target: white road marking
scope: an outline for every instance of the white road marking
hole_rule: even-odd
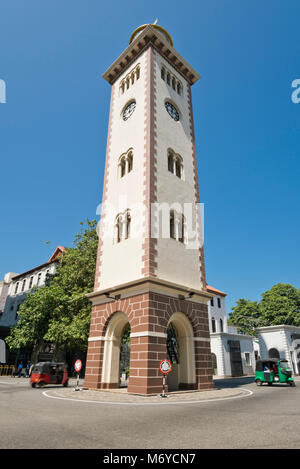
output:
[[[184,401],[178,401],[172,402],[168,401],[158,402],[124,402],[102,401],[88,400],[59,397],[48,395],[48,391],[44,391],[43,394],[46,397],[54,399],[65,400],[77,402],[89,403],[98,404],[123,405],[134,406],[157,405],[179,405],[186,404],[205,403],[236,399],[241,398],[249,397],[254,394],[253,391],[246,389],[240,389],[246,392],[245,396],[241,395],[221,398],[209,399],[196,400]]]

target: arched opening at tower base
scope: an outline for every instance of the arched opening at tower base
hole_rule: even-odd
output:
[[[123,331],[121,340],[120,357],[120,387],[125,388],[123,387],[128,387],[130,367],[130,336],[131,328],[129,324],[129,322],[125,327]]]
[[[103,389],[110,389],[128,385],[128,380],[130,356],[130,326],[128,318],[126,314],[122,312],[116,312],[111,318],[107,327],[105,336],[102,375],[101,380]]]
[[[181,389],[195,389],[196,385],[195,355],[194,342],[194,335],[192,326],[187,316],[180,312],[176,312],[171,317],[168,324],[167,335],[167,355],[172,364],[172,370],[168,376],[168,387],[169,391],[173,391]]]

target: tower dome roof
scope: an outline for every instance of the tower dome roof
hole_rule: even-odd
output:
[[[136,29],[135,29],[130,38],[129,43],[130,45],[136,37],[147,27],[150,26],[158,30],[165,38],[170,44],[173,48],[173,41],[171,36],[168,32],[167,30],[166,30],[162,27],[156,24],[156,22],[152,24],[145,24],[140,26]]]

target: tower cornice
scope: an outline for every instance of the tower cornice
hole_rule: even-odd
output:
[[[151,25],[147,25],[142,31],[129,45],[113,64],[108,69],[103,75],[103,78],[111,84],[113,84],[119,77],[147,48],[151,46],[169,62],[181,76],[187,80],[190,85],[192,85],[200,79],[201,77],[171,45],[159,31],[159,30]]]

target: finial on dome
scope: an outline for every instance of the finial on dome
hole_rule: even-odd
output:
[[[158,19],[158,17],[154,22],[153,24],[145,24],[138,27],[132,34],[129,41],[129,43],[130,45],[133,41],[146,27],[151,26],[158,30],[163,37],[169,42],[172,47],[173,47],[173,41],[171,35],[162,27],[158,25],[157,26]]]

